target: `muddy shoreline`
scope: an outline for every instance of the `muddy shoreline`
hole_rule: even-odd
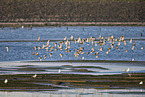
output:
[[[0,27],[13,27],[15,28],[24,26],[22,27],[31,27],[29,28],[36,27],[44,27],[49,26],[47,27],[52,26],[56,27],[67,26],[145,26],[145,22],[0,22]]]
[[[145,73],[127,73],[112,75],[89,75],[71,74],[63,74],[59,73],[61,74],[38,74],[34,79],[33,74],[25,74],[7,75],[0,75],[0,82],[1,84],[0,91],[6,90],[13,91],[25,91],[29,90],[40,91],[45,90],[49,91],[63,89],[83,88],[87,88],[104,89],[129,89],[127,88],[145,89],[145,84],[138,84],[142,81],[145,82]],[[8,79],[8,82],[6,83],[3,82],[5,81],[3,80]]]

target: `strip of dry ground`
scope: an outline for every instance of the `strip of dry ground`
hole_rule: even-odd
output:
[[[0,27],[5,27],[9,26],[7,27],[11,26],[14,27],[29,26],[29,27],[36,26],[145,26],[145,22],[0,22]]]

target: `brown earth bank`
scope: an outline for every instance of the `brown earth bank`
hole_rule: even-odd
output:
[[[56,90],[61,89],[80,88],[88,88],[107,89],[125,89],[132,88],[141,89],[145,89],[145,83],[144,85],[145,79],[145,73],[127,73],[112,75],[88,75],[70,74],[64,74],[58,73],[60,74],[37,74],[37,76],[36,77],[32,77],[35,75],[29,74],[25,74],[7,75],[0,75],[0,91],[7,90],[14,91],[19,90],[23,91],[32,90],[38,91],[47,90]],[[6,78],[8,81],[9,82],[5,83],[4,82]],[[142,82],[144,83],[141,83]]]
[[[68,25],[73,25],[72,21],[73,22],[85,22],[86,26],[88,23],[93,22],[91,24],[95,25],[94,22],[121,22],[145,22],[145,1],[143,0],[0,0],[0,22],[9,22],[7,23],[16,22],[38,22],[42,23],[47,22],[52,22],[51,25],[54,22],[61,22],[62,25],[65,22],[69,22]],[[100,25],[103,24],[105,25],[109,25],[105,23],[100,23],[96,25]]]

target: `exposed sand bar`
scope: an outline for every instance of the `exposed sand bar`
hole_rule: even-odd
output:
[[[2,27],[8,26],[21,25],[30,26],[28,25],[37,26],[145,26],[145,22],[0,22],[0,26],[4,26]]]

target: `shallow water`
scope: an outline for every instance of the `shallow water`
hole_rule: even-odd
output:
[[[42,40],[53,39],[62,39],[66,36],[70,38],[70,35],[72,35],[75,37],[73,38],[78,38],[80,36],[81,38],[98,37],[101,35],[105,37],[111,36],[112,35],[117,38],[124,35],[127,38],[132,38],[141,37],[141,36],[141,32],[143,36],[142,37],[145,37],[145,32],[143,30],[145,27],[138,26],[136,27],[130,26],[132,27],[124,26],[117,26],[119,27],[113,26],[106,27],[92,26],[85,26],[83,31],[83,27],[81,26],[69,26],[67,31],[67,27],[63,26],[61,27],[54,28],[52,27],[33,27],[32,30],[29,28],[21,28],[15,29],[8,27],[10,28],[3,28],[5,29],[0,28],[0,39],[32,39],[37,39],[38,36],[40,36]]]
[[[0,28],[0,61],[21,61],[32,60],[39,61],[39,57],[42,57],[43,62],[44,61],[63,60],[81,60],[83,56],[85,61],[86,60],[113,60],[132,61],[130,60],[139,61],[145,61],[145,49],[141,49],[141,47],[145,48],[145,41],[144,43],[145,37],[145,31],[143,31],[144,27],[121,27],[123,26],[117,27],[93,27],[95,26],[88,27],[84,27],[83,31],[83,27],[79,26],[75,27],[74,26],[70,27],[69,26],[67,31],[67,27],[63,26],[64,27],[59,27],[55,28],[51,27],[35,27],[31,30],[30,28],[20,28],[16,29],[10,28],[3,28],[5,29]],[[53,51],[58,47],[54,47],[54,48],[51,53],[52,53],[52,57],[51,58],[49,54],[50,52],[46,52],[46,49],[36,50],[34,50],[34,46],[41,47],[44,45],[42,44],[46,45],[47,40],[50,40],[49,48],[48,51],[50,50],[50,48],[54,46],[54,43],[58,43],[56,44],[59,45],[59,42],[63,40],[66,35],[68,40],[72,34],[75,39],[78,39],[78,37],[85,38],[95,37],[97,40],[95,41],[99,41],[102,39],[98,39],[99,35],[100,35],[107,39],[107,37],[112,35],[116,38],[118,39],[122,36],[124,36],[126,40],[126,44],[125,46],[123,42],[120,43],[122,44],[118,46],[119,48],[120,49],[116,49],[118,42],[116,41],[113,47],[109,53],[110,54],[106,54],[106,53],[110,47],[110,42],[106,40],[105,45],[101,46],[103,50],[101,51],[99,50],[100,48],[98,43],[96,47],[94,43],[90,42],[82,44],[78,43],[74,44],[76,43],[74,41],[70,41],[70,47],[71,52],[70,53],[66,53],[64,49],[65,49],[65,43],[63,43],[62,47],[64,48],[61,50]],[[80,54],[78,58],[75,58],[74,54],[77,48],[78,50],[80,46],[84,48],[84,54]],[[89,56],[88,57],[87,52],[91,52],[91,51],[92,46],[93,48],[94,46],[95,52],[89,54]],[[93,55],[96,51],[97,52],[99,53],[98,58],[97,57]],[[129,38],[133,38],[133,42],[129,44]],[[37,56],[32,55],[33,51],[36,55],[37,51],[40,54]],[[39,35],[40,37],[40,41],[45,41],[43,42],[38,42],[37,39]],[[135,41],[135,46],[133,50],[132,48],[133,44]],[[7,52],[5,47],[9,47],[9,51]],[[47,55],[45,60],[43,59],[43,55]],[[61,58],[59,54],[62,53],[63,57]],[[141,34],[142,32],[142,36],[141,38]],[[128,50],[128,52],[124,51]],[[58,41],[53,41],[56,40]]]
[[[131,70],[127,73],[145,73],[145,36],[145,32],[143,31],[144,27],[125,27],[121,26],[117,27],[86,27],[76,26],[78,27],[72,26],[68,28],[64,26],[55,28],[51,27],[33,27],[32,30],[29,28],[22,28],[14,29],[10,27],[6,28],[0,28],[0,75],[19,74],[58,74],[59,68],[62,74],[75,74],[96,75],[113,75],[125,73],[125,69],[129,68]],[[123,97],[121,96],[128,97],[143,97],[145,94],[145,90],[143,89],[96,89],[89,88],[87,89],[82,88],[76,89],[62,89],[53,91],[51,90],[35,92],[29,91],[21,91],[17,92],[17,90],[4,90],[0,92],[0,96],[5,97],[37,97],[90,97]],[[40,47],[44,44],[46,44],[47,40],[50,40],[50,47],[53,47],[55,43],[59,44],[60,41],[64,40],[65,35],[69,41],[72,34],[76,40],[78,37],[85,38],[95,37],[97,42],[101,40],[98,39],[99,35],[103,36],[105,39],[109,36],[113,35],[114,37],[118,39],[122,36],[124,36],[126,41],[126,47],[123,42],[118,46],[120,50],[116,49],[118,42],[115,42],[114,47],[107,55],[106,52],[110,46],[110,42],[106,40],[104,45],[102,45],[103,50],[101,52],[99,49],[99,44],[96,46],[90,42],[88,43],[81,44],[71,41],[71,49],[70,47],[71,52],[67,53],[65,51],[65,42],[63,45],[63,50],[52,51],[52,57],[50,58],[49,54],[50,52],[45,49],[38,50],[34,50],[34,46]],[[84,54],[80,54],[77,59],[74,55],[75,49],[79,49],[80,46],[84,48]],[[94,47],[96,52],[100,53],[99,54],[98,58],[91,53],[87,56],[87,52],[90,52],[92,47]],[[38,56],[32,54],[33,51],[35,53],[39,52]],[[132,38],[134,42],[129,43],[130,38]],[[36,40],[40,35],[40,42]],[[135,47],[133,50],[132,47],[135,41]],[[42,57],[42,61],[43,62],[39,61],[39,57]],[[61,53],[63,54],[62,58],[58,55]],[[5,47],[9,47],[8,53]],[[46,55],[46,59],[43,58],[43,55]],[[66,62],[60,62],[64,60]],[[142,37],[140,36],[142,32]],[[142,46],[144,49],[141,49]],[[128,50],[128,52],[124,51]],[[81,58],[84,57],[84,59]]]
[[[34,92],[7,92],[9,91],[0,92],[0,96],[5,97],[27,97],[25,96],[30,97],[123,97],[121,96],[128,97],[144,97],[145,95],[145,90],[139,89],[141,90],[135,89],[125,89],[127,90],[121,89],[116,89],[118,90],[112,89],[113,90],[103,89],[104,90],[100,89],[67,89],[67,90],[51,91]]]
[[[130,71],[127,73],[144,73],[145,71],[145,63],[139,62],[134,63],[132,62],[0,62],[0,66],[1,66],[0,70],[1,70],[0,74],[52,74],[58,74],[59,69],[61,69],[61,73],[64,74],[79,74],[96,75],[108,75],[121,74],[126,72],[124,71],[128,68],[130,68]],[[77,71],[81,69],[84,69],[88,71]],[[35,70],[30,70],[33,69]]]

